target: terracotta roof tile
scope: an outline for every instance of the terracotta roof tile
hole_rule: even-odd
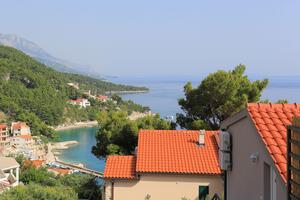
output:
[[[20,135],[16,137],[18,137],[24,139],[32,139],[32,136],[28,135]]]
[[[247,107],[249,113],[252,119],[270,154],[282,177],[286,182],[287,162],[287,148],[286,144],[287,132],[287,126],[291,124],[292,118],[296,116],[300,116],[300,104],[264,104],[250,103]]]
[[[20,129],[25,128],[29,128],[29,126],[24,122],[14,122],[12,126],[13,129]]]
[[[6,129],[7,127],[7,125],[5,124],[0,124],[0,129]]]
[[[104,172],[104,178],[110,179],[114,178],[121,179],[132,179],[136,178],[135,168],[136,164],[136,160],[135,156],[108,156]]]
[[[164,173],[182,173],[205,174],[221,174],[221,172],[218,161],[218,148],[215,136],[219,132],[215,131],[205,131],[205,145],[200,147],[197,143],[199,135],[199,131],[171,130],[141,130],[138,135],[138,148],[136,170],[137,172]]]

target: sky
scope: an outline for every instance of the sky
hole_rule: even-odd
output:
[[[41,47],[54,56],[78,63],[87,64],[91,66],[100,73],[108,75],[141,77],[154,76],[162,77],[201,76],[219,69],[228,70],[241,63],[245,64],[249,75],[275,76],[288,75],[300,75],[300,0],[253,0],[249,1],[231,0],[222,1],[208,0],[163,0],[129,0],[123,1],[111,0],[107,1],[97,0],[28,0],[24,1],[16,0],[0,0],[1,9],[0,16],[0,33],[15,34],[37,43]]]

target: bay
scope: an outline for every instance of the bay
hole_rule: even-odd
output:
[[[98,129],[97,127],[90,127],[88,128],[82,128],[66,130],[58,131],[60,137],[60,141],[64,141],[75,140],[79,142],[79,144],[72,146],[65,150],[61,151],[61,156],[60,154],[59,159],[66,162],[78,164],[81,163],[85,165],[85,167],[95,170],[103,172],[105,164],[105,161],[97,158],[91,153],[92,146],[96,143],[95,136],[96,133]]]

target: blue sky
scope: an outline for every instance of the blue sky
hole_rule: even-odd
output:
[[[204,0],[198,1],[156,0],[146,1],[140,0],[112,1],[90,0],[50,0],[46,1],[36,0],[0,0],[1,5],[0,20],[0,32],[19,35],[37,43],[52,55],[75,62],[91,65],[101,73],[122,76],[191,76],[204,75],[219,69],[230,69],[241,62],[247,65],[247,73],[251,75],[300,75],[300,61],[299,57],[300,49],[300,1],[294,0],[264,0],[238,1],[228,0],[224,1]]]

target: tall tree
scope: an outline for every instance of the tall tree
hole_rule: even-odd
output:
[[[179,104],[184,113],[177,114],[177,122],[182,128],[193,129],[218,129],[220,125],[220,122],[244,108],[248,102],[256,102],[260,100],[261,94],[268,84],[268,79],[258,80],[251,82],[248,77],[244,73],[247,68],[243,65],[237,65],[233,71],[220,70],[207,76],[200,84],[197,88],[193,88],[191,82],[187,83],[184,87],[185,98],[179,99]]]

